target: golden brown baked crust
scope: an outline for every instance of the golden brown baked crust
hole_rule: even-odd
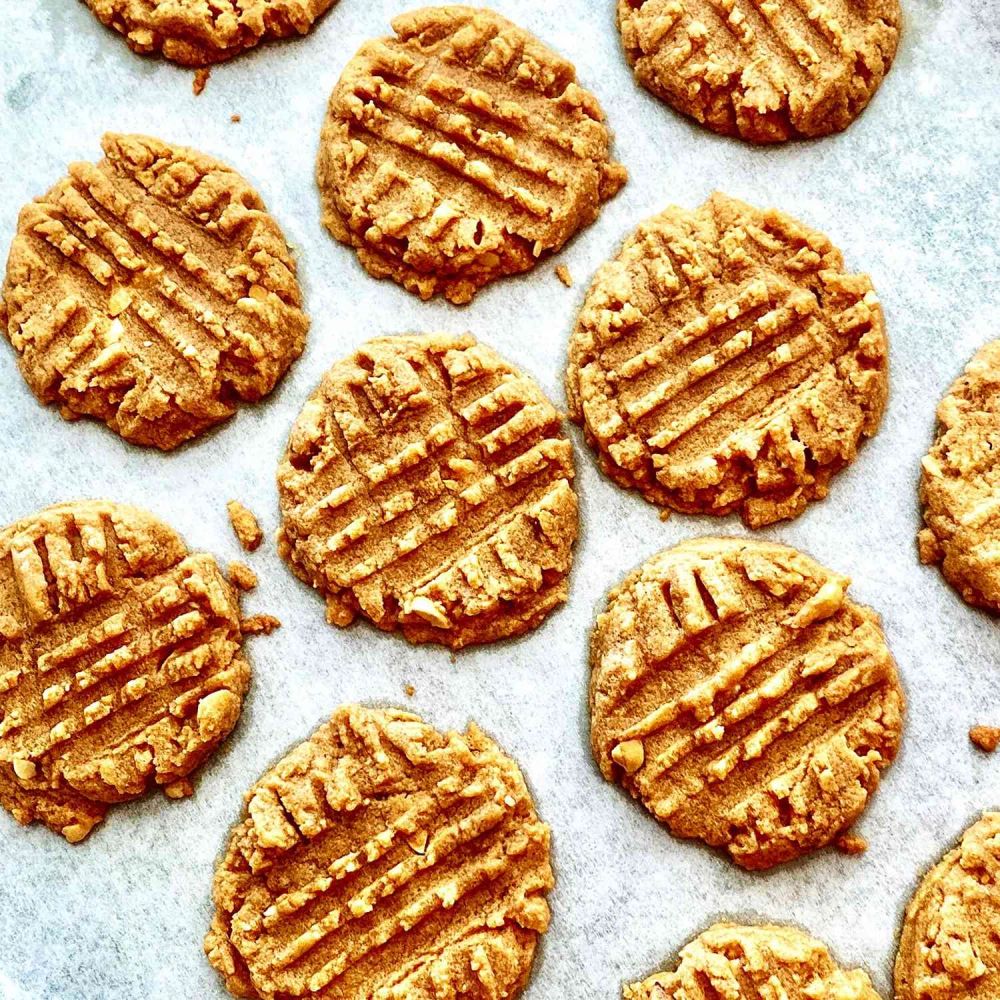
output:
[[[21,824],[39,820],[74,843],[84,838],[104,816],[109,804],[135,798],[154,782],[167,791],[199,765],[235,726],[250,678],[250,668],[242,654],[238,598],[211,555],[190,554],[174,531],[141,510],[104,501],[83,501],[53,506],[0,531],[0,802]]]
[[[816,137],[843,130],[865,109],[889,69],[897,48],[901,17],[899,0],[656,0],[618,0],[618,22],[627,59],[640,83],[676,109],[715,131],[760,143],[780,142],[795,137]]]
[[[536,384],[470,335],[428,334],[372,340],[329,370],[295,422],[278,476],[282,520],[278,548],[296,574],[326,596],[328,621],[344,627],[360,613],[385,630],[400,629],[411,642],[438,642],[455,648],[528,632],[565,599],[578,518],[571,444],[563,434],[559,415]]]
[[[1000,812],[988,812],[965,832],[958,847],[949,853],[925,876],[907,909],[895,966],[895,988],[897,1000],[994,1000],[1000,993]]]
[[[21,211],[2,289],[8,312],[5,333],[17,352],[21,373],[40,402],[60,405],[64,417],[96,417],[132,443],[170,449],[232,415],[239,401],[255,401],[268,394],[302,348],[307,327],[293,260],[277,223],[267,214],[260,198],[236,172],[201,153],[146,137],[108,134],[101,141],[106,157],[98,163],[71,163],[68,176]]]
[[[638,489],[649,501],[682,511],[715,514],[737,511],[754,528],[799,514],[809,501],[825,497],[831,477],[855,458],[859,441],[877,432],[887,395],[887,349],[882,312],[868,275],[845,273],[842,257],[826,238],[776,210],[763,211],[717,192],[695,211],[673,207],[642,224],[617,257],[598,270],[571,338],[566,382],[570,413],[600,455],[601,466],[618,484]]]
[[[539,821],[517,765],[473,724],[465,734],[440,733],[406,712],[345,706],[266,774],[246,795],[247,811],[232,835],[214,882],[215,917],[205,941],[206,953],[234,996],[351,1000],[362,996],[387,1000],[431,1000],[444,996],[486,1000],[517,997],[527,982],[537,941],[550,922],[546,895],[553,885],[547,826]]]
[[[681,950],[676,970],[656,974],[642,982],[626,985],[623,1000],[703,1000],[711,996],[720,996],[730,1000],[755,1000],[780,997],[784,1000],[880,1000],[867,973],[858,969],[846,970],[837,965],[824,944],[797,928],[772,925],[748,926],[720,923],[710,927]]]
[[[607,610],[598,617],[591,641],[592,751],[606,779],[618,781],[677,836],[698,838],[726,851],[745,868],[767,868],[828,844],[858,818],[899,746],[904,698],[876,613],[846,598],[847,579],[829,571],[794,549],[771,543],[731,538],[700,538],[653,556],[609,594]]]
[[[1000,452],[1000,340],[988,343],[978,351],[961,376],[952,385],[937,408],[938,426],[936,440],[922,462],[920,493],[925,525],[917,537],[922,562],[939,565],[946,578],[966,602],[1000,612],[1000,561],[996,558],[1000,539],[1000,465],[996,457]]]
[[[202,66],[226,60],[266,40],[307,33],[319,17],[333,4],[334,0],[215,0],[196,4],[189,0],[84,0],[104,24],[122,34],[130,48],[141,54],[159,54],[184,66]]]
[[[528,33],[492,11],[462,5],[412,10],[393,19],[394,36],[366,43],[348,65],[331,97],[321,139],[317,171],[325,224],[335,238],[356,248],[361,264],[375,277],[388,277],[425,299],[439,293],[455,303],[467,303],[486,282],[532,268],[541,254],[558,250],[578,230],[594,221],[601,206],[625,183],[625,169],[610,160],[610,136],[597,98],[577,85],[574,67]]]

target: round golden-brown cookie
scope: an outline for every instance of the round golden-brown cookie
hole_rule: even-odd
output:
[[[982,347],[937,407],[938,428],[935,442],[923,460],[920,491],[925,527],[919,532],[918,541],[922,562],[940,565],[944,576],[968,603],[1000,612],[1000,561],[996,558],[1000,542],[1000,466],[996,457],[1000,452],[1000,339]]]
[[[723,996],[730,1000],[757,1000],[761,997],[780,997],[784,1000],[880,1000],[866,972],[859,969],[844,970],[834,961],[826,945],[798,928],[781,925],[744,926],[719,922],[688,943],[680,952],[677,966],[673,971],[657,973],[644,981],[624,986],[624,1000],[700,1000],[711,995]]]
[[[155,53],[184,66],[204,66],[226,60],[266,40],[305,34],[336,0],[203,0],[84,0],[102,23],[123,35],[130,48],[141,54]]]
[[[375,277],[388,277],[425,299],[439,293],[455,303],[466,303],[490,280],[531,269],[543,253],[558,251],[576,231],[594,221],[602,203],[616,193],[627,178],[624,168],[610,160],[610,135],[597,99],[577,84],[574,67],[528,33],[491,10],[449,5],[406,12],[392,20],[395,36],[369,42],[351,59],[331,96],[321,138],[317,172],[325,224],[335,238],[354,247],[364,268]]]
[[[618,0],[618,22],[627,59],[640,83],[676,109],[715,131],[759,143],[781,142],[796,137],[817,137],[844,130],[865,109],[890,67],[898,44],[901,16],[899,0],[754,0]]]
[[[372,340],[329,370],[295,422],[278,476],[281,513],[280,550],[297,575],[326,596],[328,621],[346,627],[359,612],[384,630],[400,629],[411,642],[438,642],[454,648],[519,635],[534,628],[565,598],[578,520],[571,444],[563,434],[560,416],[536,384],[470,335],[428,334]]]
[[[242,652],[238,597],[212,556],[189,553],[176,533],[146,512],[105,501],[83,501],[53,506],[0,531],[0,802],[23,825],[36,819],[76,843],[102,820],[110,804],[140,796],[151,784],[161,785],[171,797],[191,792],[184,779],[220,743],[236,724],[251,672]]]
[[[591,635],[591,747],[605,779],[618,781],[677,836],[696,838],[723,849],[743,868],[764,869],[826,845],[858,819],[899,746],[904,700],[896,668],[875,612],[846,598],[847,578],[828,571],[794,548],[744,539],[706,537],[684,543],[653,556],[612,591]]]
[[[927,873],[907,909],[895,966],[895,992],[897,1000],[997,1000],[1000,990],[1000,812],[987,812],[963,834],[960,844]]]
[[[490,1000],[518,997],[528,980],[537,942],[550,923],[546,895],[553,885],[548,827],[540,822],[518,766],[473,724],[465,733],[440,733],[410,713],[346,706],[276,765],[247,793],[244,817],[235,828],[214,879],[215,916],[205,941],[206,953],[234,996],[351,1000],[363,996],[383,1000],[429,1000],[443,996]]]
[[[85,415],[102,421],[130,442],[169,450],[233,414],[239,401],[255,401],[268,394],[302,348],[307,327],[291,253],[277,224],[266,212],[262,200],[238,173],[201,153],[146,137],[107,134],[101,142],[106,157],[98,163],[71,163],[68,176],[21,211],[2,290],[8,312],[5,333],[15,348],[21,373],[40,402],[58,404],[67,419]]]
[[[616,257],[597,272],[571,339],[566,383],[571,416],[581,424],[606,473],[622,486],[636,488],[651,502],[682,511],[719,515],[737,511],[752,528],[798,515],[809,501],[825,497],[831,477],[855,458],[859,441],[877,432],[887,395],[887,349],[882,312],[868,275],[846,273],[840,252],[822,235],[775,210],[763,211],[717,192],[695,211],[672,207],[642,224]]]

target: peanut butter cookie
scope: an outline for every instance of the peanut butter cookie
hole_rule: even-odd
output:
[[[617,780],[677,836],[695,838],[725,850],[744,868],[765,869],[828,844],[858,819],[899,745],[904,701],[895,665],[874,612],[847,599],[848,579],[825,569],[801,553],[781,545],[733,538],[701,538],[658,553],[609,594],[607,610],[598,617],[591,641],[591,740],[594,756],[606,780]]]
[[[925,876],[907,909],[895,966],[895,990],[897,1000],[996,1000],[1000,991],[1000,812],[988,812],[965,832],[958,847],[949,853]]]
[[[756,1000],[763,997],[780,997],[784,1000],[880,1000],[867,973],[859,969],[845,970],[833,960],[826,945],[795,927],[770,925],[749,926],[721,923],[711,927],[687,944],[680,953],[675,971],[658,973],[644,981],[624,987],[624,1000],[697,1000],[707,995],[706,982],[710,982],[715,992],[729,1000]]]
[[[84,416],[100,419],[129,442],[169,450],[233,414],[239,401],[255,401],[268,394],[302,348],[307,327],[291,253],[276,222],[266,213],[262,200],[236,172],[203,154],[146,137],[108,134],[101,140],[106,157],[98,163],[71,163],[68,177],[21,211],[2,289],[8,312],[5,333],[16,350],[22,375],[40,402],[58,404],[67,419]]]
[[[408,712],[347,706],[337,710],[331,719],[269,771],[247,794],[245,816],[235,828],[214,880],[215,917],[205,941],[206,953],[234,996],[353,1000],[357,998],[421,1000],[447,996],[494,1000],[519,996],[528,981],[538,937],[549,927],[548,892],[553,887],[548,827],[539,821],[518,766],[473,724],[465,733],[441,734]]]
[[[570,343],[567,388],[571,417],[583,425],[588,441],[598,450],[603,470],[621,485],[637,489],[651,502],[682,511],[720,515],[738,511],[749,526],[757,527],[800,514],[808,502],[826,496],[831,477],[855,458],[859,441],[877,432],[887,395],[887,348],[882,311],[867,275],[845,273],[842,257],[826,238],[776,210],[762,211],[717,192],[695,211],[673,207],[642,224],[617,257],[597,271]]]
[[[594,221],[602,204],[625,183],[625,169],[609,159],[610,135],[597,99],[577,85],[574,67],[527,32],[490,10],[458,5],[405,12],[391,22],[396,36],[367,42],[349,63],[330,99],[317,162],[324,223],[337,240],[354,247],[364,268],[375,277],[389,277],[424,299],[439,293],[455,303],[466,303],[488,281],[531,269],[543,253],[558,251],[576,231]]]
[[[618,0],[618,23],[628,61],[642,85],[675,108],[716,132],[760,143],[780,142],[797,137],[816,137],[843,130],[865,109],[890,67],[898,44],[901,16],[899,0],[719,0]]]
[[[966,602],[1000,612],[1000,463],[996,460],[1000,452],[1000,340],[989,343],[978,351],[960,378],[952,385],[937,409],[938,429],[936,440],[922,463],[920,494],[925,525],[917,539],[922,562],[940,565],[943,574]]]
[[[189,0],[84,0],[104,24],[122,34],[130,48],[141,54],[157,53],[184,66],[202,66],[226,60],[266,40],[306,34],[335,0],[215,0],[200,2]]]
[[[0,531],[0,802],[23,825],[37,819],[72,842],[81,841],[104,816],[110,804],[138,797],[154,782],[172,796],[184,778],[208,756],[236,724],[251,672],[242,654],[238,598],[211,555],[190,553],[175,532],[141,510],[104,501],[85,501],[53,506]]]
[[[346,627],[359,612],[384,630],[400,629],[412,642],[438,642],[454,648],[519,635],[538,626],[552,609],[565,601],[578,519],[571,445],[562,432],[560,416],[537,385],[469,335],[430,334],[372,340],[328,372],[294,424],[278,478],[282,522],[278,548],[297,575],[326,596],[328,621]]]

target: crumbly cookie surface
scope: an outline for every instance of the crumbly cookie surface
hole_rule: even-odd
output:
[[[1000,926],[1000,812],[988,812],[967,830],[957,848],[949,853],[926,875],[907,909],[895,966],[895,989],[897,1000],[993,1000],[1000,995],[1000,940],[996,931]]]
[[[562,432],[560,416],[536,384],[470,335],[430,334],[372,340],[328,372],[294,424],[278,475],[282,520],[278,548],[296,573],[326,596],[328,621],[345,627],[360,613],[384,630],[398,629],[413,642],[438,642],[454,648],[527,633],[565,599],[578,519],[571,444]]]
[[[899,746],[904,700],[898,676],[875,613],[846,598],[848,580],[821,567],[801,553],[781,545],[730,538],[701,538],[662,552],[647,561],[610,593],[606,610],[598,617],[591,641],[591,745],[604,778],[620,783],[676,835],[699,839],[724,850],[743,868],[767,868],[828,844],[858,818]]]
[[[836,963],[823,943],[795,927],[770,925],[749,926],[721,923],[711,927],[690,942],[681,950],[677,967],[673,971],[657,973],[646,980],[624,987],[624,1000],[700,1000],[710,993],[705,984],[711,983],[712,992],[731,1000],[756,1000],[760,997],[781,997],[785,1000],[879,1000],[868,974],[859,969],[845,970]]]
[[[22,824],[37,820],[76,843],[103,818],[110,804],[139,796],[153,783],[169,789],[198,766],[235,726],[251,672],[242,654],[238,599],[211,555],[190,554],[174,531],[141,510],[104,501],[84,501],[53,506],[0,532],[0,802]]]
[[[346,706],[283,759],[248,792],[245,816],[234,830],[214,882],[215,917],[205,941],[206,953],[234,996],[353,1000],[362,996],[380,1000],[429,1000],[444,996],[486,1000],[517,997],[527,983],[538,938],[549,927],[548,891],[553,887],[548,827],[540,822],[517,765],[473,724],[464,734],[438,732],[410,713]]]
[[[103,23],[123,35],[130,48],[141,54],[159,54],[181,65],[202,66],[224,61],[266,40],[306,34],[335,0],[84,0]]]
[[[816,137],[844,130],[867,106],[890,67],[897,48],[901,17],[899,0],[821,0],[807,4],[798,0],[719,0],[618,0],[618,22],[626,55],[639,83],[675,108],[716,132],[760,143],[779,142],[798,137]]]
[[[1000,541],[1000,465],[995,458],[1000,452],[1000,339],[982,347],[939,404],[937,412],[938,426],[935,442],[923,460],[920,489],[925,526],[917,536],[922,562],[940,565],[943,575],[968,603],[1000,612],[1000,560],[996,557]]]
[[[256,401],[268,393],[302,349],[307,326],[291,253],[276,222],[267,214],[260,198],[236,172],[201,153],[144,136],[107,134],[101,142],[106,157],[98,163],[71,163],[68,176],[21,211],[2,290],[8,313],[5,333],[16,350],[21,373],[40,402],[57,404],[68,419],[84,416],[101,420],[128,441],[167,450],[178,445],[233,414],[239,401]]]
[[[868,275],[845,273],[841,253],[823,236],[777,210],[761,210],[717,192],[695,211],[673,207],[642,224],[616,257],[597,272],[571,338],[566,383],[571,417],[582,426],[606,473],[622,486],[638,489],[649,501],[681,511],[722,515],[737,511],[752,528],[799,515],[809,501],[825,497],[832,476],[855,458],[860,440],[877,432],[887,395],[887,348],[882,311]]]
[[[322,134],[317,169],[325,224],[335,238],[354,247],[363,266],[372,276],[391,278],[424,299],[440,293],[456,304],[467,303],[482,286],[496,278],[530,269],[542,254],[559,249],[576,231],[594,221],[602,204],[625,183],[625,169],[610,160],[610,135],[597,99],[577,84],[574,67],[528,33],[490,10],[463,6],[430,7],[401,14],[392,21],[395,36],[366,43],[348,65],[330,99]]]

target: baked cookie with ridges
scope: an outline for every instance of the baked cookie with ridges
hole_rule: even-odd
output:
[[[279,550],[297,575],[325,595],[329,622],[345,627],[360,613],[383,630],[400,630],[412,642],[437,642],[455,648],[522,634],[538,626],[551,610],[565,601],[578,521],[571,442],[563,435],[560,416],[536,384],[470,335],[429,334],[374,339],[329,370],[295,422],[278,475],[281,516]]]
[[[1000,812],[988,812],[965,832],[959,845],[927,873],[907,909],[895,966],[895,992],[897,1000],[997,1000],[1000,990]]]
[[[641,85],[677,109],[714,131],[759,143],[772,143],[800,137],[817,137],[844,130],[868,105],[892,64],[899,38],[901,11],[897,0],[617,0],[618,23],[628,61]]]
[[[375,277],[388,277],[425,299],[439,293],[456,304],[468,303],[480,287],[497,278],[531,269],[542,254],[558,251],[576,231],[594,221],[602,204],[625,184],[625,168],[610,160],[610,134],[596,98],[577,84],[574,66],[528,33],[491,10],[448,5],[405,12],[391,22],[396,36],[367,42],[347,66],[330,99],[321,138],[317,170],[324,224],[336,239],[355,248],[362,266]]]
[[[1000,340],[988,343],[978,351],[959,379],[951,386],[937,409],[938,428],[935,442],[923,460],[919,491],[925,525],[918,536],[920,558],[926,564],[939,564],[944,575],[966,602],[1000,612],[1000,561],[996,558],[1000,543],[1000,469],[996,457],[1000,452]]]
[[[549,927],[548,891],[553,887],[549,828],[539,820],[518,766],[473,724],[463,733],[440,733],[410,713],[346,706],[276,765],[247,793],[244,817],[235,828],[214,879],[215,916],[205,941],[206,955],[236,997],[333,1000],[428,1000],[443,997],[495,1000],[517,997],[527,984],[538,939]]]
[[[99,419],[130,442],[169,450],[234,414],[239,401],[254,402],[267,395],[302,349],[307,326],[293,259],[280,229],[254,190],[234,170],[196,151],[143,136],[106,134],[101,142],[106,157],[98,163],[71,163],[68,176],[21,211],[2,289],[8,312],[5,333],[16,350],[22,375],[40,402],[57,404],[67,419],[84,416]]]
[[[726,852],[747,869],[765,869],[829,844],[858,819],[899,747],[905,698],[876,613],[847,598],[848,579],[826,569],[798,551],[778,544],[741,539],[705,537],[684,543],[653,556],[612,591],[591,635],[591,745],[604,778],[621,784],[676,836],[699,839]]]
[[[317,19],[331,7],[335,0],[213,0],[199,3],[188,0],[84,0],[102,23],[122,34],[131,49],[139,54],[157,54],[184,66],[203,66],[224,61],[264,41],[308,33]]]
[[[855,458],[860,440],[877,432],[887,396],[887,345],[881,308],[868,275],[846,273],[840,252],[823,236],[777,210],[761,210],[716,192],[695,211],[674,207],[643,223],[615,259],[602,266],[592,284],[571,339],[566,383],[571,417],[582,426],[606,473],[622,486],[637,489],[651,502],[680,511],[720,515],[738,511],[749,526],[757,527],[800,514],[809,501],[826,497],[831,477]]]
[[[624,986],[624,1000],[705,1000],[713,996],[723,996],[730,1000],[756,1000],[763,997],[781,997],[785,1000],[880,1000],[866,971],[858,969],[843,969],[833,959],[826,945],[797,928],[781,925],[744,926],[719,922],[688,943],[680,952],[677,966],[673,971],[657,973],[644,981]]]
[[[238,597],[212,556],[189,552],[177,533],[144,511],[105,501],[83,501],[53,506],[0,531],[0,802],[22,825],[38,820],[73,843],[83,839],[103,817],[111,804],[135,798],[155,784],[172,797],[191,793],[185,779],[236,725],[251,671],[242,653]]]

